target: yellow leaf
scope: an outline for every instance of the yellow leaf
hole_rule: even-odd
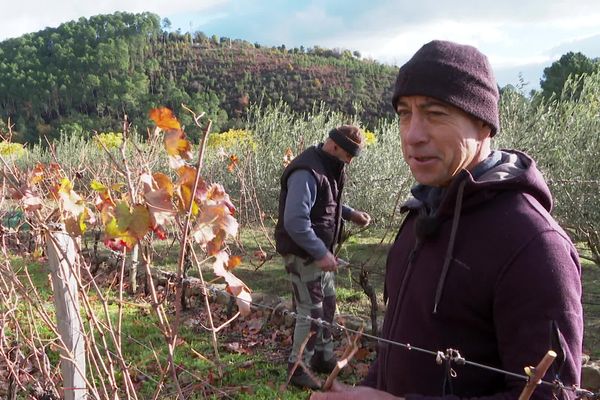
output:
[[[153,176],[154,181],[160,190],[161,189],[165,189],[165,191],[170,195],[168,196],[172,196],[174,192],[174,185],[170,178],[166,175],[162,173],[154,173]]]
[[[105,234],[111,238],[117,238],[123,235],[124,231],[120,229],[119,228],[117,221],[117,220],[113,215],[109,221],[109,222],[105,224]]]
[[[102,192],[107,190],[107,187],[99,181],[93,180],[92,181],[90,184],[91,189],[95,191]]]
[[[188,212],[190,205],[191,200],[192,202],[191,188],[187,186],[182,185],[179,189],[180,189],[180,196],[181,208],[183,212]],[[197,203],[193,200],[192,207],[192,215],[194,216],[198,215],[199,208]]]
[[[185,138],[185,134],[180,130],[172,130],[166,132],[164,136],[164,143],[165,149],[168,155],[173,156],[178,156],[184,159],[188,160],[192,158],[191,147],[191,143]]]

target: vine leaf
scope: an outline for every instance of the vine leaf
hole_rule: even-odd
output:
[[[58,189],[59,202],[62,210],[66,230],[70,234],[76,236],[80,236],[86,231],[87,227],[86,221],[93,223],[95,220],[94,216],[87,206],[83,198],[76,193],[73,189],[73,185],[68,178],[63,178]]]
[[[116,250],[122,249],[123,246],[132,249],[138,242],[144,238],[151,228],[151,219],[149,211],[144,205],[138,204],[131,207],[124,201],[119,201],[114,209],[114,213],[108,222],[105,227],[105,232],[106,236],[105,241],[106,245]]]
[[[227,291],[231,294],[236,297],[236,303],[242,316],[250,315],[250,305],[252,300],[250,290],[240,279],[236,277],[228,270],[227,266],[229,262],[229,256],[225,251],[221,251],[215,255],[215,261],[213,265],[213,269],[215,274],[225,279],[227,286]]]
[[[169,158],[169,166],[174,169],[176,169],[186,165],[185,160],[189,160],[192,158],[191,143],[187,140],[183,131],[179,130],[170,130],[165,132],[164,139],[164,146]]]
[[[177,214],[172,202],[173,186],[169,178],[165,175],[158,173],[153,175],[145,174],[141,175],[141,180],[144,186],[144,196],[151,220],[153,228],[164,225]]]
[[[227,171],[231,173],[237,167],[239,160],[239,159],[236,154],[231,154],[229,157],[229,162],[227,166]]]
[[[42,200],[39,195],[36,194],[33,188],[27,187],[26,185],[22,185],[18,190],[13,190],[12,193],[11,198],[15,200],[20,200],[26,212],[33,212],[42,209],[43,204]]]
[[[181,128],[180,124],[176,118],[171,110],[165,107],[158,107],[150,110],[149,116],[156,124],[160,128],[164,130],[168,130],[172,129],[176,130],[180,130]]]
[[[288,147],[285,152],[283,158],[283,166],[286,167],[288,166],[295,157],[291,149],[291,148]]]

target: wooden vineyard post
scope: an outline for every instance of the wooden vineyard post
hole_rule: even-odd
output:
[[[541,381],[549,367],[557,356],[556,352],[549,350],[539,364],[535,368],[529,367],[525,369],[529,376],[529,379],[520,396],[518,400],[528,400],[531,396],[535,390],[537,386]]]
[[[64,345],[61,349],[61,371],[63,379],[63,399],[68,400],[81,400],[87,398],[87,389],[85,381],[86,362],[85,355],[85,341],[79,313],[79,308],[77,280],[74,274],[78,267],[75,244],[72,237],[62,230],[47,233],[46,242],[47,252],[55,303],[58,332]]]

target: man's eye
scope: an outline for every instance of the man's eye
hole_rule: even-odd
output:
[[[428,111],[428,114],[432,116],[443,116],[447,114],[445,111],[441,110],[437,110],[433,109]]]

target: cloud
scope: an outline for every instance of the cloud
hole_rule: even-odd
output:
[[[213,9],[228,2],[227,0],[171,0],[167,1],[161,0],[106,0],[100,1],[58,0],[52,1],[42,0],[24,0],[20,1],[7,1],[2,3],[2,12],[5,17],[0,25],[0,40],[20,36],[24,34],[41,30],[47,27],[56,27],[62,23],[99,14],[109,14],[118,11],[125,11],[134,13],[145,12],[152,12],[164,17],[180,12],[196,12]]]
[[[600,57],[600,34],[577,38],[560,44],[550,49],[549,53],[556,57],[556,55],[562,55],[570,51],[576,52],[580,52],[589,57],[592,58]]]
[[[420,0],[416,2],[403,2],[395,0],[313,0],[293,1],[269,0],[98,0],[94,2],[78,0],[30,0],[12,1],[3,5],[3,14],[8,16],[0,27],[0,39],[17,36],[82,17],[118,11],[136,12],[149,11],[171,20],[173,29],[185,31],[202,31],[206,34],[246,40],[267,46],[308,47],[316,46],[357,50],[363,55],[386,63],[399,65],[405,62],[421,45],[433,39],[445,39],[473,45],[481,49],[490,59],[499,76],[503,76],[505,71],[513,71],[538,69],[540,76],[543,69],[568,51],[581,51],[589,57],[600,57],[600,0],[577,0],[576,4],[563,0],[491,0],[442,2],[438,0]]]

